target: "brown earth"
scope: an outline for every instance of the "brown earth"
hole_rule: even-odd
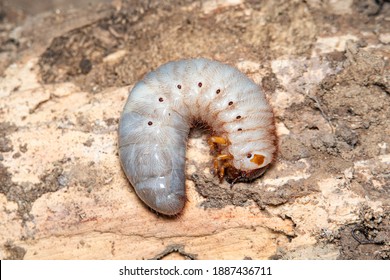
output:
[[[208,0],[201,3],[189,1],[104,1],[90,6],[83,1],[43,1],[46,5],[31,7],[22,0],[0,4],[0,259],[283,259],[390,259],[390,1],[297,1]],[[232,187],[226,182],[220,183],[210,172],[212,158],[208,153],[207,131],[200,129],[192,131],[188,143],[186,184],[188,200],[182,215],[170,218],[157,215],[140,202],[120,168],[117,146],[118,120],[129,90],[143,75],[165,62],[189,57],[207,57],[234,65],[262,86],[274,108],[279,139],[278,159],[263,177],[252,183],[240,183]]]

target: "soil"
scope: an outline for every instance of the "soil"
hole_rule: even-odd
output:
[[[280,1],[211,1],[195,2],[187,0],[153,1],[114,1],[101,1],[93,6],[77,1],[61,1],[29,9],[28,1],[0,2],[0,219],[0,258],[5,259],[159,259],[163,258],[224,259],[390,259],[390,1]],[[251,183],[238,183],[232,187],[226,182],[220,183],[210,171],[212,159],[207,146],[208,129],[196,129],[189,135],[186,185],[189,198],[184,212],[177,217],[169,218],[156,215],[139,201],[120,168],[116,144],[118,120],[130,88],[148,72],[166,62],[189,57],[207,57],[234,65],[261,85],[274,109],[279,141],[278,158],[263,177]]]

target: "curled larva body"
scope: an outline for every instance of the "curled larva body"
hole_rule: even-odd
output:
[[[216,137],[210,138],[218,144],[218,154],[216,161],[223,161],[222,173],[232,181],[251,179],[260,176],[273,160],[276,150],[276,139],[273,112],[265,96],[255,83],[234,67],[218,62],[202,58],[170,62],[147,74],[131,91],[121,116],[119,128],[119,154],[124,171],[139,197],[151,208],[163,214],[172,215],[179,213],[185,205],[185,159],[186,143],[191,124],[195,120],[207,123]]]

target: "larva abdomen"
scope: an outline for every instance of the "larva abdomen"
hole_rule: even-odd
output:
[[[190,59],[165,64],[149,74],[132,89],[121,117],[119,129],[119,150],[122,166],[129,180],[134,187],[138,196],[150,207],[158,212],[168,215],[173,215],[181,212],[185,202],[185,158],[186,142],[192,120],[199,120],[208,124],[216,137],[210,138],[216,142],[218,154],[216,160],[220,174],[225,175],[233,182],[249,180],[261,175],[273,159],[276,149],[275,144],[276,138],[272,111],[264,95],[256,84],[235,68],[221,63],[205,59]]]
[[[119,129],[120,133],[119,143],[120,147],[120,156],[122,165],[129,180],[134,187],[138,196],[149,206],[153,209],[164,214],[171,215],[180,212],[184,206],[185,198],[185,187],[183,189],[185,161],[185,145],[190,126],[184,126],[180,129],[175,129],[171,126],[163,125],[153,118],[153,123],[147,124],[151,122],[147,115],[143,116],[136,112],[128,112],[125,110],[122,116]]]

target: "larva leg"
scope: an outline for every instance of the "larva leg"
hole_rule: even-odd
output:
[[[208,139],[208,143],[210,148],[210,152],[213,156],[214,155],[219,152],[217,148],[219,143],[219,145],[226,145],[227,141],[225,138],[217,136],[212,136]]]
[[[224,146],[228,145],[228,140],[223,137],[217,136],[211,136],[208,141],[208,143],[210,147],[211,154],[215,154],[217,145],[221,145]]]
[[[219,157],[215,157],[214,160],[214,166],[213,173],[214,175],[219,177],[221,183],[222,181],[221,179],[224,175],[224,168],[219,159],[217,158]],[[222,173],[222,177],[221,176]]]
[[[226,161],[224,162],[223,162],[221,166],[219,168],[219,177],[221,184],[223,181],[223,179],[225,175],[225,171],[227,167],[228,168],[231,167],[231,163],[230,163]]]
[[[221,154],[217,156],[217,159],[220,160],[229,160],[234,158],[230,155],[228,154],[227,154]]]
[[[211,136],[208,141],[210,146],[211,152],[215,155],[214,162],[213,167],[214,165],[214,175],[218,176],[221,183],[223,180],[223,178],[225,174],[225,168],[231,165],[225,162],[234,158],[229,154],[219,154],[220,150],[218,149],[216,153],[216,148],[220,146],[225,146],[229,144],[229,142],[226,138],[218,136]],[[222,160],[224,162],[221,164]]]
[[[210,138],[210,142],[216,144],[222,145],[226,145],[228,144],[228,140],[223,137],[215,136],[211,136]]]
[[[232,165],[227,161],[233,159],[233,156],[232,156],[228,154],[220,154],[215,158],[214,165],[215,174],[218,174],[220,181],[221,182],[222,182],[225,174],[225,168],[226,168]],[[223,161],[222,165],[221,162],[221,161]]]
[[[215,175],[220,174],[221,174],[221,167],[223,170],[225,163],[221,165],[221,161],[232,159],[232,157],[233,156],[220,154],[215,157],[213,162],[214,172]]]
[[[213,174],[216,175],[218,174],[219,166],[220,166],[219,162],[217,158],[214,158],[214,162],[213,166],[214,164]]]

